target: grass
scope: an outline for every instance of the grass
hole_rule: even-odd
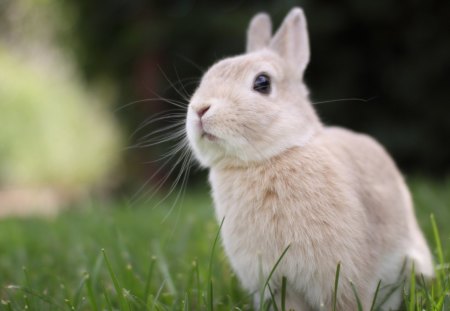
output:
[[[153,202],[141,202],[131,205],[124,201],[105,203],[87,202],[64,212],[55,219],[0,219],[0,310],[216,310],[251,310],[252,297],[240,288],[238,280],[231,270],[222,249],[216,239],[219,227],[216,221],[207,188],[190,192],[182,204],[171,211],[171,203],[169,199],[158,207],[152,208]],[[450,310],[450,276],[448,264],[450,260],[450,183],[433,182],[423,179],[414,179],[410,182],[417,208],[417,214],[437,261],[438,278],[426,286],[421,278],[415,279],[409,290],[405,290],[402,310]],[[330,281],[331,286],[338,286],[338,278]],[[436,227],[430,218],[430,214],[435,214]]]

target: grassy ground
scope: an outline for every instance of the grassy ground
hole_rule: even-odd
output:
[[[178,310],[251,310],[251,297],[240,288],[238,281],[230,269],[219,242],[215,248],[215,253],[211,255],[218,229],[206,188],[188,194],[181,205],[172,210],[169,199],[156,208],[153,201],[136,203],[131,206],[126,201],[100,204],[91,202],[63,213],[55,219],[0,219],[0,309],[11,310]],[[434,251],[435,258],[443,257],[445,262],[450,263],[450,184],[434,183],[419,179],[410,181],[418,211],[419,220]],[[403,310],[450,310],[449,286],[449,270],[441,265],[439,279],[424,289],[419,279],[414,288],[413,295],[406,294]],[[435,216],[443,247],[442,256],[437,249],[429,216],[432,212]]]

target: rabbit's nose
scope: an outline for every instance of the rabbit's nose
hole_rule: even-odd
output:
[[[209,110],[210,106],[211,105],[207,105],[207,106],[202,107],[196,111],[199,118],[201,119],[204,114]]]

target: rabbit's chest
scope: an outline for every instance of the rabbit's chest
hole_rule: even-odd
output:
[[[305,197],[301,203],[298,197],[292,197],[292,186],[282,173],[261,175],[245,171],[224,176],[211,174],[210,179],[212,186],[216,212],[219,221],[224,220],[222,228],[222,238],[225,249],[234,268],[241,277],[247,287],[252,288],[258,285],[260,274],[268,275],[279,258],[288,245],[296,244],[296,259],[293,263],[297,272],[306,269],[311,270],[311,267],[302,267],[303,263],[314,262],[305,257],[311,257],[307,245],[313,243],[309,237],[318,236],[311,232],[306,223],[308,219],[307,215],[302,215],[302,210],[308,207]],[[286,274],[293,269],[285,261],[285,265],[277,270],[280,274]],[[305,254],[299,247],[299,240],[305,247]],[[307,260],[300,260],[303,256]]]
[[[213,190],[213,197],[217,216],[219,221],[225,218],[223,227],[229,229],[229,234],[248,237],[252,236],[257,240],[263,242],[269,237],[273,244],[274,240],[279,240],[279,226],[283,227],[288,219],[293,210],[298,202],[293,202],[289,197],[291,191],[287,182],[281,182],[282,176],[266,176],[245,170],[246,171],[237,171],[230,174],[215,174],[211,172],[210,179]]]

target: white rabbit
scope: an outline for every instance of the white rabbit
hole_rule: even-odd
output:
[[[399,171],[385,150],[372,137],[336,127],[325,127],[319,119],[308,97],[308,91],[303,82],[303,74],[309,61],[309,43],[305,18],[301,8],[293,8],[272,38],[270,18],[265,14],[258,14],[251,21],[247,35],[247,54],[221,60],[207,71],[190,101],[186,122],[186,129],[191,148],[202,166],[209,168],[209,176],[217,217],[224,220],[221,234],[225,250],[233,267],[245,288],[251,292],[257,292],[286,247],[290,246],[270,280],[270,287],[280,304],[280,291],[282,276],[287,277],[286,308],[296,310],[331,310],[336,267],[342,263],[336,302],[338,310],[357,310],[357,303],[351,286],[352,282],[365,311],[370,308],[377,285],[381,279],[381,286],[396,283],[406,258],[414,262],[416,272],[430,278],[434,274],[430,252],[416,221],[410,194]],[[383,304],[385,310],[398,308],[401,301],[400,289]],[[264,299],[271,297],[266,289]],[[382,290],[377,297],[385,295]]]

